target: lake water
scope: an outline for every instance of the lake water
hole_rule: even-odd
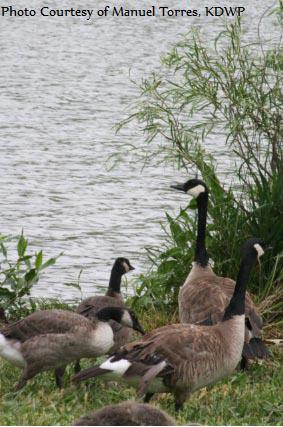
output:
[[[116,135],[113,126],[126,115],[129,106],[138,96],[138,89],[130,82],[129,69],[132,78],[139,79],[160,68],[160,57],[193,25],[201,27],[203,36],[210,40],[223,26],[223,19],[210,17],[171,18],[161,17],[133,18],[109,17],[89,20],[69,17],[48,18],[37,17],[0,17],[1,70],[0,77],[0,189],[1,219],[0,232],[4,234],[19,234],[23,228],[33,250],[43,249],[46,255],[53,256],[64,251],[56,266],[48,269],[34,290],[35,296],[54,296],[69,300],[80,296],[76,290],[63,286],[65,282],[74,281],[82,268],[81,282],[85,296],[104,289],[107,284],[112,261],[118,256],[127,256],[136,268],[135,275],[146,272],[149,267],[144,248],[151,245],[162,245],[163,235],[159,222],[164,220],[164,211],[175,212],[188,201],[180,194],[170,191],[169,186],[172,181],[188,178],[184,173],[152,162],[143,171],[141,162],[123,149],[125,143],[144,145],[144,137],[137,127],[132,125]],[[248,11],[244,19],[246,41],[255,40],[258,18],[275,1],[246,0],[242,2]],[[224,177],[234,165],[221,138],[211,138],[207,143],[208,149],[214,152]],[[156,5],[176,7],[175,1],[145,3],[128,1],[127,6],[134,9]],[[103,8],[105,4],[114,5],[119,3],[98,1],[94,2],[81,1],[71,5],[76,8]],[[121,154],[121,162],[109,172],[106,161],[111,154]],[[201,8],[202,0],[178,1],[178,7]],[[52,8],[68,8],[68,3],[55,0],[48,3]],[[270,28],[266,20],[261,29],[264,37],[270,37]],[[31,0],[27,7],[37,9],[46,4]],[[206,2],[210,5],[239,5],[239,2],[217,2]],[[18,0],[17,8],[26,7],[26,3]]]

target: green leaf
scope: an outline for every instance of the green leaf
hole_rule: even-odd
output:
[[[169,224],[171,233],[173,238],[176,243],[180,243],[180,240],[183,233],[183,231],[179,224],[175,221],[167,214],[166,214]]]
[[[38,271],[39,269],[42,264],[43,259],[43,255],[42,250],[36,255],[35,266],[35,267]]]
[[[24,278],[26,282],[30,282],[34,280],[36,277],[37,279],[37,273],[36,269],[32,268],[34,269],[29,270],[25,275]]]
[[[17,295],[15,293],[6,288],[2,287],[0,287],[0,297],[6,297],[13,298]]]
[[[1,249],[1,250],[5,258],[7,258],[7,250],[4,244],[3,243],[2,241],[0,245]]]
[[[34,257],[31,255],[25,255],[25,256],[18,258],[18,259],[17,263],[24,262],[25,262],[31,259],[32,258]]]
[[[174,258],[178,258],[182,252],[179,247],[173,247],[160,254],[160,259]]]
[[[193,198],[188,205],[188,209],[192,210],[196,210],[197,208],[197,200]]]
[[[158,272],[161,274],[168,274],[173,273],[176,267],[177,261],[175,260],[166,260],[161,263],[158,268]]]
[[[28,244],[28,242],[24,237],[22,233],[19,239],[17,246],[17,250],[19,257],[23,257],[27,248]]]
[[[46,262],[41,265],[39,269],[40,271],[47,268],[48,267],[55,264],[58,258],[63,255],[63,252],[61,252],[57,257],[53,257],[48,259]]]

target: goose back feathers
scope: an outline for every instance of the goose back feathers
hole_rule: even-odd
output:
[[[235,287],[235,283],[232,279],[216,276],[213,272],[209,275],[192,281],[186,286],[186,284],[180,289],[179,298],[180,314],[180,319],[182,323],[209,324],[215,324],[221,321],[225,310],[232,296]],[[246,343],[252,337],[261,337],[262,320],[258,313],[256,308],[248,292],[247,291],[245,299],[245,310],[246,318],[249,323],[246,329]],[[209,293],[207,282],[207,278],[209,281]]]
[[[95,412],[89,414],[77,420],[73,425],[98,426],[166,426],[175,425],[175,421],[163,411],[150,405],[142,403],[132,402],[125,402],[115,405],[109,405]]]

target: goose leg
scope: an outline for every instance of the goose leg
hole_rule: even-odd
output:
[[[154,393],[146,393],[144,399],[143,398],[144,403],[148,403],[154,395]]]
[[[249,369],[249,363],[247,358],[243,356],[242,357],[240,364],[240,370],[241,370],[245,371]]]
[[[178,412],[183,409],[184,403],[185,402],[176,402],[175,400],[175,412]]]
[[[30,368],[25,368],[15,388],[16,391],[18,391],[24,387],[29,379],[33,378],[38,372],[38,371],[28,369]]]
[[[63,379],[66,367],[67,366],[61,366],[63,367],[56,368],[55,371],[55,378],[57,387],[61,389],[62,387],[63,389]]]
[[[80,360],[78,360],[75,362],[74,371],[75,373],[79,373],[81,371]]]
[[[177,412],[183,409],[184,404],[187,399],[189,395],[190,394],[183,391],[178,391],[174,393],[175,401],[175,411]]]
[[[24,374],[22,374],[15,388],[15,391],[18,391],[23,388],[26,384],[28,380]]]

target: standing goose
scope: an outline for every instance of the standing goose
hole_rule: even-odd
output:
[[[7,326],[0,334],[0,356],[16,366],[23,368],[23,372],[16,389],[22,388],[28,380],[32,378],[40,372],[48,370],[55,369],[56,384],[61,388],[65,368],[67,364],[81,358],[90,358],[108,353],[114,342],[114,334],[112,328],[107,322],[112,319],[121,324],[132,328],[144,334],[144,332],[138,320],[133,312],[127,309],[122,309],[118,307],[107,307],[99,311],[96,315],[96,322],[92,321],[78,314],[65,310],[45,310],[35,312],[23,319]]]
[[[173,393],[175,400],[175,406],[176,410],[180,409],[188,396],[193,392],[218,380],[229,375],[233,372],[241,358],[244,343],[245,327],[245,298],[246,286],[252,266],[258,258],[264,253],[262,240],[256,238],[252,238],[247,241],[242,250],[241,262],[236,284],[231,300],[226,308],[221,322],[215,325],[210,326],[187,324],[175,324],[157,328],[139,341],[125,345],[120,351],[113,355],[102,364],[85,370],[75,375],[74,380],[80,381],[103,374],[107,378],[122,378],[138,388],[141,394],[147,393],[144,398],[148,401],[155,392],[168,392]]]
[[[139,403],[132,401],[128,401],[114,405],[109,405],[97,411],[82,417],[75,421],[73,425],[80,426],[168,426],[175,425],[175,421],[171,417],[161,410],[145,403]]]
[[[123,275],[134,269],[130,262],[127,258],[120,257],[115,260],[112,268],[108,288],[105,296],[98,296],[90,297],[82,301],[77,308],[76,312],[90,319],[96,316],[96,313],[103,308],[111,306],[116,307],[124,308],[125,306],[121,292],[121,280]],[[122,326],[114,320],[110,320],[110,323],[114,332],[114,345],[111,351],[116,351],[130,340],[132,336],[132,332],[128,327]],[[80,364],[78,360],[75,365],[75,372],[80,372]]]
[[[196,198],[198,211],[198,218],[197,235],[194,260],[192,268],[183,285],[180,289],[178,298],[179,306],[179,314],[181,323],[187,323],[213,325],[221,321],[226,307],[231,299],[235,286],[235,282],[229,278],[217,276],[209,265],[209,258],[205,244],[208,198],[208,189],[206,185],[203,181],[196,179],[192,179],[182,184],[173,185],[170,187],[184,192]],[[249,294],[246,292],[245,311],[246,316],[245,343],[243,350],[242,368],[247,366],[247,359],[264,358],[268,356],[268,351],[261,339],[262,320]]]

